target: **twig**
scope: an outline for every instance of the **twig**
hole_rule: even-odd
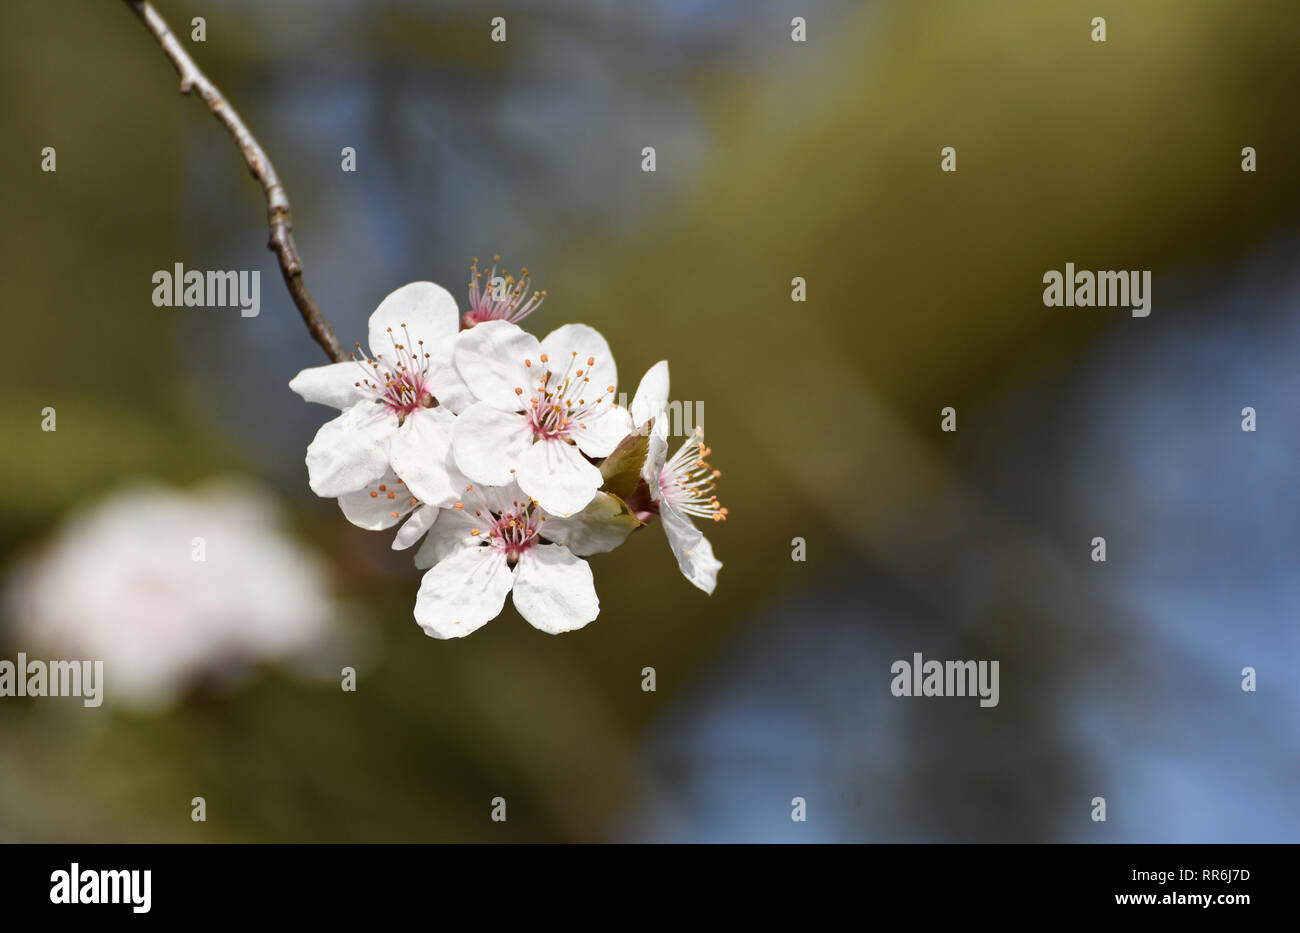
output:
[[[225,127],[240,148],[252,175],[264,189],[268,210],[269,239],[268,246],[276,254],[287,287],[311,335],[334,362],[348,359],[331,325],[316,305],[304,283],[302,266],[293,240],[290,204],[272,163],[238,114],[195,63],[161,16],[147,0],[124,0],[153,34],[181,78],[180,92],[187,95],[196,88],[212,113]]]

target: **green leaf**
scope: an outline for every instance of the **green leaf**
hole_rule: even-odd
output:
[[[633,434],[623,439],[610,455],[599,465],[604,481],[601,489],[614,495],[621,499],[627,499],[635,490],[648,452],[648,436],[641,434]]]

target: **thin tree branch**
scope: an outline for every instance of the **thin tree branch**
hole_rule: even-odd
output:
[[[348,359],[331,325],[314,302],[303,281],[303,269],[293,240],[290,203],[271,161],[238,114],[196,64],[161,16],[147,0],[124,0],[153,34],[167,57],[171,60],[181,80],[180,92],[187,95],[196,89],[214,115],[228,131],[240,149],[253,177],[261,184],[266,196],[270,236],[268,246],[276,254],[287,287],[311,335],[334,362]]]

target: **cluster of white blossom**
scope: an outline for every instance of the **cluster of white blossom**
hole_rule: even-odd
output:
[[[469,310],[462,316],[450,292],[431,282],[415,282],[399,288],[382,301],[369,320],[369,357],[358,351],[352,360],[303,370],[289,384],[305,400],[329,405],[342,412],[319,429],[305,456],[311,488],[320,496],[336,498],[349,521],[370,531],[398,527],[392,547],[406,549],[425,539],[414,555],[417,568],[426,569],[415,603],[415,620],[434,638],[469,635],[501,612],[509,591],[521,616],[543,632],[560,633],[583,627],[597,617],[599,605],[587,556],[612,550],[658,515],[684,576],[711,594],[720,565],[692,516],[724,521],[727,513],[713,494],[714,471],[698,429],[668,458],[668,365],[660,361],[645,374],[628,409],[616,404],[617,371],[607,343],[596,330],[581,324],[564,324],[539,341],[518,323],[543,303],[545,292],[530,292],[527,270],[516,279],[492,266],[485,289],[475,259],[469,287]]]

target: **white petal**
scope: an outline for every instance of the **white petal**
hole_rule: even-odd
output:
[[[372,356],[392,360],[396,354],[394,343],[405,344],[412,353],[430,353],[429,364],[435,369],[448,365],[451,359],[459,326],[459,314],[455,300],[445,288],[430,282],[414,282],[401,287],[386,296],[369,318],[369,344]]]
[[[715,587],[718,572],[722,565],[714,556],[711,544],[686,516],[665,505],[661,510],[660,517],[669,544],[678,562],[680,570],[687,579],[702,591],[711,594]]]
[[[523,492],[538,502],[543,509],[558,516],[566,517],[580,511],[590,503],[603,481],[600,470],[584,458],[577,447],[558,440],[543,440],[532,445],[518,461],[517,481]]]
[[[342,410],[348,408],[365,397],[365,393],[355,384],[361,380],[362,372],[356,361],[346,361],[302,370],[289,382],[289,388],[307,401],[327,405]]]
[[[667,361],[660,361],[650,368],[642,378],[639,384],[630,407],[630,413],[633,424],[637,429],[665,410],[668,401],[669,385],[669,371]]]
[[[462,501],[466,512],[476,513],[480,510],[499,514],[510,509],[513,504],[525,498],[517,484],[513,481],[507,484],[497,486],[475,485],[472,490],[467,491],[466,497]]]
[[[558,373],[564,373],[572,360],[577,360],[575,367],[584,369],[584,374],[599,394],[605,393],[610,385],[617,387],[617,369],[607,343],[601,334],[589,326],[578,324],[567,324],[551,332],[541,343],[541,352],[549,356],[548,366]],[[593,359],[594,363],[588,364],[588,359]]]
[[[496,485],[503,485],[511,481],[520,461],[532,443],[532,431],[529,421],[523,413],[502,411],[484,402],[476,402],[457,418],[452,434],[454,462],[461,472],[474,482]],[[492,322],[475,326],[469,333],[479,330]]]
[[[429,380],[429,389],[442,407],[454,414],[460,414],[476,400],[454,365],[447,364],[431,372]]]
[[[580,512],[569,518],[550,516],[541,526],[543,536],[554,543],[564,545],[576,555],[583,556],[611,551],[623,543],[627,536],[641,524],[620,500],[604,492],[598,492],[593,500]]]
[[[658,501],[660,493],[659,480],[667,459],[667,430],[668,418],[665,412],[656,418],[650,432],[646,460],[643,466],[641,476],[647,483],[653,500]]]
[[[419,569],[426,569],[447,558],[461,549],[478,546],[482,539],[471,534],[472,528],[480,523],[473,515],[461,510],[451,509],[441,509],[437,520],[428,533],[414,557],[415,566]]]
[[[384,406],[368,401],[358,403],[321,427],[307,450],[306,461],[311,489],[319,496],[334,498],[360,489],[380,478],[389,466],[388,451],[389,438],[397,430],[397,417]]]
[[[422,505],[415,509],[409,518],[396,533],[392,546],[393,550],[402,550],[410,547],[434,525],[440,510],[436,506]]]
[[[412,496],[406,487],[390,468],[379,479],[357,491],[344,494],[338,498],[339,505],[348,520],[359,527],[369,530],[381,530],[391,527],[420,503],[411,503]]]
[[[596,618],[599,611],[599,602],[594,586],[592,571],[588,563],[560,545],[536,545],[522,553],[516,572],[513,595],[514,604],[520,615],[534,627],[549,634],[557,634],[581,628]]]
[[[424,575],[417,597],[414,613],[416,620],[429,636],[442,639],[462,637],[471,633],[501,613],[506,595],[510,591],[514,576],[501,549],[487,546],[477,546],[461,549],[438,563]]]
[[[390,451],[392,467],[405,482],[413,495],[427,504],[441,506],[453,502],[463,486],[454,479],[451,470],[451,437],[456,416],[440,408],[429,408],[412,411],[392,437]]]
[[[571,429],[571,435],[583,452],[593,457],[605,457],[612,453],[619,443],[632,432],[633,428],[627,410],[612,406],[596,416],[589,418],[575,429]]]
[[[455,366],[470,391],[478,399],[504,411],[522,411],[542,375],[541,352],[537,339],[510,322],[498,321],[483,322],[464,332],[458,339],[455,352]],[[516,388],[524,390],[522,395],[516,392]]]

